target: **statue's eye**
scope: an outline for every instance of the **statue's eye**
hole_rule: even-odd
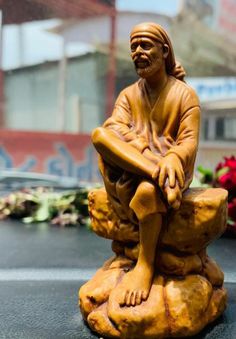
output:
[[[141,48],[144,50],[148,50],[152,48],[153,47],[151,43],[147,42],[142,42],[141,44]]]
[[[134,53],[139,47],[142,50],[149,50],[154,46],[150,43],[145,41],[143,41],[139,43],[132,43],[131,46],[131,52]]]
[[[131,45],[131,52],[135,52],[135,51],[137,48],[138,44],[135,43]]]

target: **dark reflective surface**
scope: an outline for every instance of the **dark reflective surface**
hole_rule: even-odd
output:
[[[0,298],[1,302],[0,313],[0,338],[18,339],[69,338],[87,339],[98,338],[86,326],[83,321],[77,305],[77,295],[79,287],[101,266],[103,262],[111,256],[110,241],[98,237],[84,227],[76,228],[58,228],[45,223],[30,225],[25,225],[20,222],[8,220],[0,222]],[[229,302],[228,307],[223,316],[194,338],[199,339],[232,339],[236,338],[236,288],[235,269],[236,239],[223,237],[209,247],[209,253],[224,269],[227,281],[225,285],[229,293]]]
[[[17,221],[8,220],[0,222],[0,269],[13,268],[91,268],[96,268],[112,255],[111,249],[111,242],[97,236],[84,226],[67,228],[62,228],[45,223],[31,224],[27,225]]]

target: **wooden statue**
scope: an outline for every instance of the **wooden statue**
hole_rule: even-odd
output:
[[[118,338],[159,338],[175,336],[188,336],[196,333],[222,313],[226,304],[226,291],[222,288],[223,275],[219,268],[207,255],[205,250],[210,241],[224,231],[226,223],[226,210],[227,192],[223,190],[211,191],[188,189],[193,177],[194,164],[198,145],[200,109],[198,99],[195,93],[184,81],[185,72],[181,65],[176,63],[171,42],[165,30],[155,23],[142,23],[133,28],[130,38],[131,56],[140,79],[120,93],[111,116],[102,126],[93,131],[92,140],[100,156],[99,165],[106,189],[90,193],[90,210],[93,229],[99,234],[113,240],[113,249],[116,254],[93,279],[80,289],[80,305],[82,313],[92,329],[104,336]],[[180,310],[185,305],[187,310],[180,321],[181,314],[171,314],[171,302]],[[203,311],[198,299],[202,293],[209,296],[202,302],[207,305]],[[191,296],[191,303],[186,307],[187,300],[181,301],[180,293]],[[166,298],[167,286],[171,282],[177,286]],[[186,312],[191,313],[188,307],[192,307],[195,314],[191,321],[186,316]],[[218,286],[217,299],[213,292],[216,285]],[[181,325],[174,324],[173,316],[177,318]],[[197,231],[194,239],[194,227]],[[194,298],[193,288],[197,292]],[[202,287],[204,292],[197,291]]]

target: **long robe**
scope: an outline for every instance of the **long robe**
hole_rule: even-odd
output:
[[[162,90],[153,107],[151,107],[145,85],[145,80],[141,79],[121,92],[117,100],[111,117],[104,123],[103,127],[109,129],[113,130],[120,139],[130,144],[145,156],[145,150],[148,148],[155,157],[157,163],[160,158],[172,153],[176,154],[181,161],[185,175],[185,183],[183,191],[187,189],[192,181],[194,166],[198,143],[199,133],[200,108],[198,98],[193,89],[183,82],[169,75],[166,85]],[[127,206],[141,179],[131,173],[128,173],[121,168],[112,166],[103,161],[102,156],[100,166],[106,188],[109,195],[114,198],[115,204],[120,202],[126,210],[126,214],[128,213]],[[123,197],[121,188],[125,193]]]

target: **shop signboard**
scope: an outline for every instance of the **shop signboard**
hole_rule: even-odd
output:
[[[90,135],[82,135],[59,133],[51,133],[31,132],[8,130],[2,130],[0,140],[0,169],[5,170],[14,170],[22,172],[33,172],[50,174],[61,177],[63,176],[76,178],[82,182],[95,182],[100,181],[100,177],[97,165],[97,155],[91,142]]]
[[[236,77],[202,77],[197,78],[187,78],[187,83],[195,89],[202,103],[207,102],[224,100],[229,100],[236,99]]]

